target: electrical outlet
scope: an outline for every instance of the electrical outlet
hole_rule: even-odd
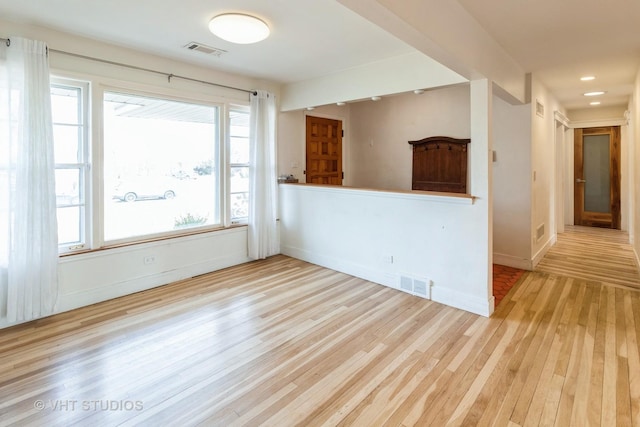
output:
[[[143,261],[145,265],[154,264],[155,262],[155,256],[145,256],[143,259]]]

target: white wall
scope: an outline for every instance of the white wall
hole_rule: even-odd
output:
[[[532,151],[532,172],[530,177],[532,185],[531,200],[532,209],[531,224],[532,259],[534,267],[556,241],[555,226],[556,217],[555,210],[555,197],[556,191],[562,191],[557,187],[556,168],[556,156],[555,141],[556,123],[554,115],[555,110],[564,113],[563,109],[557,101],[542,84],[533,75],[531,83],[531,95]],[[544,117],[539,116],[536,112],[536,100],[544,105]],[[544,234],[537,239],[536,232],[540,226],[544,226]]]
[[[487,227],[482,216],[476,213],[482,208],[467,199],[463,199],[326,186],[281,184],[280,190],[281,253],[391,287],[399,288],[400,275],[431,280],[431,298],[435,301],[487,316],[492,311],[493,297],[488,295],[486,277],[486,250],[479,250],[487,242],[480,237]]]
[[[629,232],[630,228],[630,218],[633,214],[633,212],[630,208],[632,196],[630,178],[630,166],[634,167],[629,161],[630,155],[631,135],[629,131],[629,125],[625,124],[620,127],[621,135],[620,139],[621,147],[620,172],[620,194],[621,198],[620,202],[621,216],[621,230]]]
[[[493,164],[493,258],[495,263],[523,269],[532,269],[532,260],[530,235],[531,219],[531,104],[517,106],[511,105],[494,96],[493,101],[493,149],[497,155]]]
[[[56,313],[91,304],[248,261],[246,226],[190,236],[97,251],[90,253],[67,256],[60,260],[59,286],[60,290]],[[232,104],[248,104],[248,93],[173,79],[170,84],[165,77],[77,58],[50,51],[52,74],[91,81],[93,94],[97,97],[92,119],[93,161],[95,191],[93,195],[94,203],[100,203],[100,145],[102,140],[100,121],[101,90],[105,87],[121,87],[199,100]],[[45,41],[53,49],[73,52],[138,66],[243,88],[263,88],[278,94],[278,85],[200,68],[158,57],[41,28],[0,21],[4,35],[26,37]],[[144,265],[144,256],[155,256],[155,264]],[[0,320],[0,328],[9,326],[3,316]]]
[[[368,101],[352,104],[350,115],[351,122],[350,135],[350,162],[345,168],[351,172],[351,185],[358,187],[398,190],[410,190],[412,183],[412,147],[407,141],[418,140],[432,136],[447,136],[457,138],[470,138],[470,90],[468,84],[427,91],[420,95],[411,93],[388,97],[384,97],[378,102]]]
[[[630,105],[630,119],[631,123],[630,130],[630,155],[633,159],[631,164],[629,173],[634,177],[630,182],[630,192],[633,196],[631,203],[631,207],[637,207],[640,203],[640,71],[636,78],[633,95]],[[640,209],[635,208],[630,219],[631,224],[630,227],[632,234],[632,239],[633,246],[636,256],[636,260],[640,265]]]

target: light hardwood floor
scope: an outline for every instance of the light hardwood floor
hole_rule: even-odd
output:
[[[0,425],[66,426],[70,425],[273,426],[395,426],[492,425],[623,426],[640,425],[640,292],[593,281],[539,272],[526,273],[488,319],[290,258],[281,256],[239,266],[0,331]]]
[[[549,273],[568,276],[607,283],[607,284],[640,289],[640,276],[632,249],[628,241],[628,234],[618,230],[599,228],[575,226],[566,226],[565,232],[558,235],[558,241],[549,251],[537,266],[536,270]]]

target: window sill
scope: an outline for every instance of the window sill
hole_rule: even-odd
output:
[[[126,249],[128,248],[135,249],[156,243],[166,241],[181,239],[200,238],[210,234],[228,232],[234,232],[240,229],[247,227],[246,223],[242,224],[233,224],[227,227],[220,227],[212,229],[200,230],[196,230],[189,232],[185,232],[178,235],[164,236],[130,242],[107,245],[97,248],[64,253],[59,255],[59,259],[73,258],[75,256],[84,255],[99,254],[103,252],[119,249]]]

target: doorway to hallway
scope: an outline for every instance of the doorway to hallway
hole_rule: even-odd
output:
[[[574,129],[574,224],[584,226],[621,229],[620,188],[620,162],[621,154],[619,125],[609,127],[601,127]]]

